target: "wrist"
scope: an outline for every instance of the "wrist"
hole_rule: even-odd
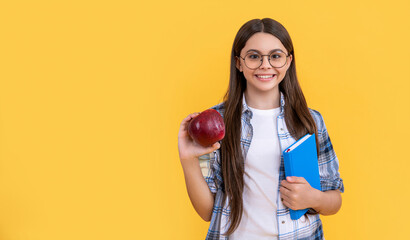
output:
[[[193,168],[199,166],[199,159],[194,157],[193,158],[187,159],[180,159],[180,160],[182,167],[184,170]]]
[[[312,198],[313,200],[311,206],[312,209],[318,213],[320,212],[320,208],[322,200],[323,200],[323,194],[325,193],[317,189],[314,189],[313,193],[314,193]]]

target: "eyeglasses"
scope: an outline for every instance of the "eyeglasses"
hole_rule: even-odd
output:
[[[254,70],[258,68],[262,65],[263,61],[263,56],[268,56],[268,61],[272,67],[276,68],[280,68],[286,65],[288,56],[290,55],[286,55],[283,51],[279,50],[278,50],[268,55],[263,55],[257,52],[251,52],[246,54],[244,58],[242,58],[239,54],[239,57],[243,59],[245,63],[246,66],[251,69]]]

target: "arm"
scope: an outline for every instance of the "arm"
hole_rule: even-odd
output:
[[[211,220],[212,211],[214,203],[214,198],[215,194],[211,193],[211,192],[201,172],[200,166],[197,158],[196,161],[187,161],[185,162],[181,161],[184,173],[186,186],[190,200],[196,211],[201,217],[203,219],[208,222]]]
[[[200,156],[205,156],[209,159],[209,154],[219,148],[221,144],[216,143],[208,147],[203,147],[193,141],[190,137],[187,130],[189,122],[200,113],[194,113],[196,114],[191,114],[182,121],[178,137],[178,143],[179,157],[183,169],[187,191],[192,204],[197,213],[206,221],[210,221],[214,203],[214,196],[201,171],[199,160]]]
[[[338,171],[339,167],[339,162],[334,150],[322,116],[317,112],[313,115],[318,125],[318,132],[320,133],[318,136],[320,148],[320,153],[318,157],[319,165],[319,172],[321,180],[321,191],[311,187],[307,181],[302,177],[289,177],[281,182],[280,192],[284,205],[295,210],[307,208],[311,208],[323,215],[331,215],[337,213],[341,207],[342,201],[341,195],[344,191],[344,187],[343,182]]]
[[[290,208],[296,210],[308,208],[312,208],[320,214],[325,215],[332,215],[337,213],[341,207],[342,202],[341,193],[339,190],[329,190],[323,192],[312,187],[310,185],[303,177],[287,177],[287,180],[282,180],[280,190],[282,199],[285,205]]]
[[[341,207],[342,203],[341,191],[337,190],[330,190],[328,191],[323,192],[321,191],[317,191],[316,199],[317,199],[312,207],[314,210],[320,214],[325,215],[332,215],[337,213]]]
[[[319,137],[320,148],[319,163],[322,164],[322,171],[320,172],[321,178],[322,191],[320,191],[316,203],[311,207],[322,215],[332,215],[337,213],[341,207],[342,203],[342,199],[341,195],[344,191],[344,186],[343,181],[340,177],[339,171],[339,161],[334,150],[333,146],[331,141],[324,121],[322,116],[320,114],[320,123],[322,129],[321,133]]]

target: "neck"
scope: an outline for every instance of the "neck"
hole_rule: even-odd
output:
[[[279,88],[275,88],[271,91],[267,92],[257,92],[250,90],[252,89],[247,88],[244,93],[247,105],[253,108],[263,110],[276,108],[280,107],[280,95]]]

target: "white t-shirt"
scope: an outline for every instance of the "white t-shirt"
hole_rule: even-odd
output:
[[[243,205],[244,209],[241,222],[237,229],[229,237],[230,240],[268,240],[277,239],[278,235],[277,210],[277,200],[280,162],[281,158],[279,138],[277,132],[277,117],[280,112],[280,107],[273,109],[263,110],[250,108],[253,114],[251,121],[253,129],[253,135],[249,150],[246,157],[245,162],[243,201]]]

